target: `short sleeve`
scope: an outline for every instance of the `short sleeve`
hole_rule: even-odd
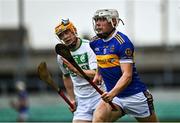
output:
[[[88,60],[89,62],[89,66],[91,70],[93,69],[97,69],[97,65],[96,56],[92,49],[89,47],[88,58],[89,56]]]
[[[123,43],[120,47],[119,51],[120,63],[134,63],[134,58],[133,57],[134,51],[134,47],[132,43],[130,42],[127,42]]]
[[[70,74],[69,73],[67,69],[66,69],[64,65],[60,55],[57,55],[57,62],[59,67],[64,75]]]

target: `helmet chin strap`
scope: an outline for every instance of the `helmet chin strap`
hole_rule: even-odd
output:
[[[108,32],[104,33],[97,34],[98,37],[103,39],[107,39],[110,34],[116,29],[114,28],[112,28],[112,30]]]

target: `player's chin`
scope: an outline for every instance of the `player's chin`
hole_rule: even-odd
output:
[[[100,30],[96,32],[98,33],[96,34],[100,34],[100,35],[104,33],[102,30]]]

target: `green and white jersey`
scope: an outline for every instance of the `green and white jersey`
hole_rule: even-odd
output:
[[[83,78],[78,75],[77,75],[71,71],[69,71],[63,63],[60,55],[57,55],[57,58],[58,64],[61,70],[64,75],[69,74],[72,80],[74,87],[74,91],[75,95],[81,98],[88,98],[97,95],[97,93],[95,89],[90,85],[88,81],[87,81]],[[91,69],[89,70],[96,69],[97,69],[97,66],[96,57],[94,53],[90,47],[89,45],[89,41],[84,39],[80,39],[81,42],[79,47],[70,52],[76,62],[81,68],[86,70]]]

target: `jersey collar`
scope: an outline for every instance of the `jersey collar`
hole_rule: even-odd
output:
[[[78,47],[80,47],[82,43],[82,39],[78,38],[79,42],[79,46],[77,47],[72,49],[71,51],[74,52],[78,49],[80,48]]]
[[[119,30],[115,30],[111,37],[109,37],[109,38],[105,40],[104,38],[103,40],[104,42],[108,42],[109,41],[115,36],[118,31]]]

